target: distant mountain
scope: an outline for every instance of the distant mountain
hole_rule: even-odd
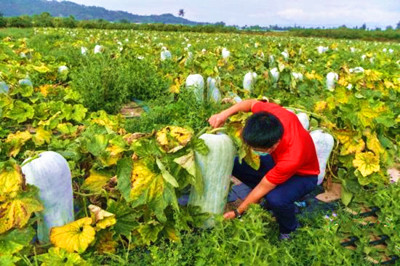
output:
[[[118,21],[125,20],[136,23],[154,23],[177,24],[193,25],[202,24],[207,24],[195,22],[169,14],[155,15],[145,16],[132,14],[124,11],[112,11],[101,7],[80,5],[69,1],[58,1],[36,0],[0,0],[0,11],[5,17],[13,16],[42,14],[40,13],[47,12],[56,17],[68,17],[71,15],[79,20],[102,19],[115,22]]]

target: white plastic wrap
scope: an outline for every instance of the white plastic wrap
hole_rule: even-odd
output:
[[[207,95],[208,101],[212,101],[217,103],[221,101],[221,94],[217,86],[220,82],[220,78],[219,77],[215,78],[208,77],[207,80]]]
[[[187,89],[192,89],[198,101],[203,101],[204,93],[204,81],[203,77],[199,74],[192,74],[187,77],[185,85]]]
[[[298,113],[297,116],[304,129],[308,130],[309,128],[309,124],[310,124],[308,116],[306,113]]]
[[[311,132],[310,133],[310,134],[313,140],[316,150],[320,168],[320,173],[318,177],[318,185],[320,185],[323,181],[325,175],[326,167],[330,154],[334,146],[334,140],[333,136],[328,133],[326,133],[321,130],[315,130]]]
[[[200,194],[192,187],[189,198],[189,204],[199,206],[203,212],[207,212],[213,214],[222,214],[223,212],[230,186],[230,178],[233,168],[234,159],[236,152],[235,146],[229,136],[222,134],[215,135],[213,134],[203,134],[200,138],[204,140],[209,149],[209,153],[207,155],[203,155],[197,152],[195,154],[196,162],[198,163],[203,179],[204,188],[202,193]],[[205,227],[213,227],[213,219],[211,218],[205,223]]]
[[[160,57],[161,61],[163,61],[171,59],[172,56],[171,53],[166,47],[162,47],[162,52],[161,50]]]
[[[257,74],[254,72],[249,72],[245,74],[243,81],[243,86],[244,90],[251,91],[257,78]]]
[[[330,91],[334,91],[336,81],[338,80],[338,74],[333,72],[329,72],[326,77],[327,90],[328,89]]]
[[[27,183],[34,185],[40,189],[39,197],[44,206],[44,210],[38,213],[40,219],[38,223],[37,230],[38,238],[41,243],[48,243],[50,230],[52,227],[61,226],[74,221],[72,184],[71,173],[67,162],[64,157],[57,153],[52,151],[46,151],[41,153],[37,159],[34,159],[22,167],[22,171],[25,176]],[[28,158],[24,163],[30,160]]]
[[[271,73],[274,82],[277,82],[279,78],[279,72],[277,68],[276,67],[270,70],[270,75]]]

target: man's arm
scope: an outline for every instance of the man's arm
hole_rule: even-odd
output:
[[[263,197],[276,187],[277,186],[269,181],[264,177],[260,182],[249,194],[246,198],[240,205],[237,209],[240,214],[241,214],[247,210],[249,205],[254,203],[258,203],[261,199]],[[229,219],[235,218],[235,212],[231,211],[224,214],[224,218]]]
[[[253,106],[257,101],[256,99],[248,99],[250,100],[245,100],[236,104],[225,110],[221,112],[210,117],[209,122],[212,127],[215,128],[222,126],[225,122],[230,116],[239,112],[250,112]]]

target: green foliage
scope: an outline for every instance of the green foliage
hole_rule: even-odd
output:
[[[81,57],[80,62],[75,71],[71,71],[71,86],[80,94],[85,105],[92,111],[96,111],[102,109],[113,114],[118,113],[123,104],[129,102],[134,98],[144,100],[152,99],[163,95],[168,87],[166,81],[157,73],[155,68],[149,64],[147,60],[140,60],[134,57],[128,56],[122,56],[118,58],[112,58],[110,54],[99,54],[86,57]]]
[[[127,131],[132,132],[149,132],[154,129],[158,129],[168,125],[186,125],[193,128],[196,132],[209,125],[207,121],[210,116],[222,110],[225,106],[209,102],[203,103],[198,102],[193,94],[189,92],[181,92],[175,99],[171,96],[152,100],[148,102],[150,111],[142,114],[140,118],[132,118],[127,121],[126,126]]]

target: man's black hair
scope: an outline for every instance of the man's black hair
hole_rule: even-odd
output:
[[[250,116],[246,122],[245,126],[242,132],[242,137],[245,143],[254,148],[270,148],[280,140],[283,134],[283,127],[281,123],[277,117],[267,112],[259,112]]]

